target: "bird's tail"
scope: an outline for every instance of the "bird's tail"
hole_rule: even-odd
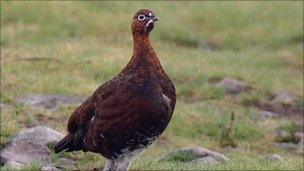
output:
[[[57,153],[58,153],[64,150],[69,151],[73,151],[82,150],[83,148],[83,131],[77,131],[76,133],[70,134],[69,134],[62,139],[62,140],[57,143],[54,149],[54,152]]]
[[[64,137],[61,141],[56,144],[55,149],[54,148],[55,153],[58,153],[66,149],[71,149],[69,148],[73,146],[73,134],[68,134],[68,135]]]

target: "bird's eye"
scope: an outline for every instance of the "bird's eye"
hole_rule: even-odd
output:
[[[146,16],[145,18],[145,15],[141,14],[138,16],[138,20],[141,21],[145,20]]]

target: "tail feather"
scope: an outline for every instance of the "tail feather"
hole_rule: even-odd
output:
[[[66,151],[70,151],[85,150],[83,149],[84,143],[83,145],[83,140],[85,133],[85,129],[80,129],[73,133],[71,133],[66,136],[58,143],[57,144],[54,149],[55,153],[58,153],[66,149]]]
[[[56,144],[55,149],[54,148],[55,153],[58,153],[66,149],[68,149],[68,150],[72,148],[73,146],[73,136],[74,138],[73,134],[68,134],[68,135],[64,137],[61,141]]]

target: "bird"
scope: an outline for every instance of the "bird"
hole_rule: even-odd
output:
[[[81,150],[85,152],[89,151],[100,154],[108,160],[103,170],[109,171],[120,170],[128,170],[132,161],[137,157],[163,133],[170,121],[175,107],[176,99],[176,91],[173,83],[164,70],[151,44],[150,37],[150,33],[153,29],[158,18],[151,10],[145,9],[140,9],[134,16],[131,23],[131,27],[133,38],[133,53],[131,59],[123,69],[114,77],[97,88],[92,95],[74,110],[69,119],[67,126],[67,135],[55,145],[54,152],[58,153],[64,150],[67,152]]]

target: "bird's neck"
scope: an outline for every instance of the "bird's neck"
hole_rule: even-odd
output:
[[[128,70],[137,70],[140,68],[153,68],[157,70],[161,69],[162,68],[159,61],[157,56],[151,44],[149,35],[147,34],[143,35],[133,34],[134,45],[132,58],[126,67],[123,71]]]
[[[150,59],[148,58],[153,58],[153,57],[157,58],[156,53],[154,51],[153,47],[152,47],[149,34],[133,34],[133,39],[134,43],[133,52],[132,58],[137,58],[135,59],[143,58]]]

